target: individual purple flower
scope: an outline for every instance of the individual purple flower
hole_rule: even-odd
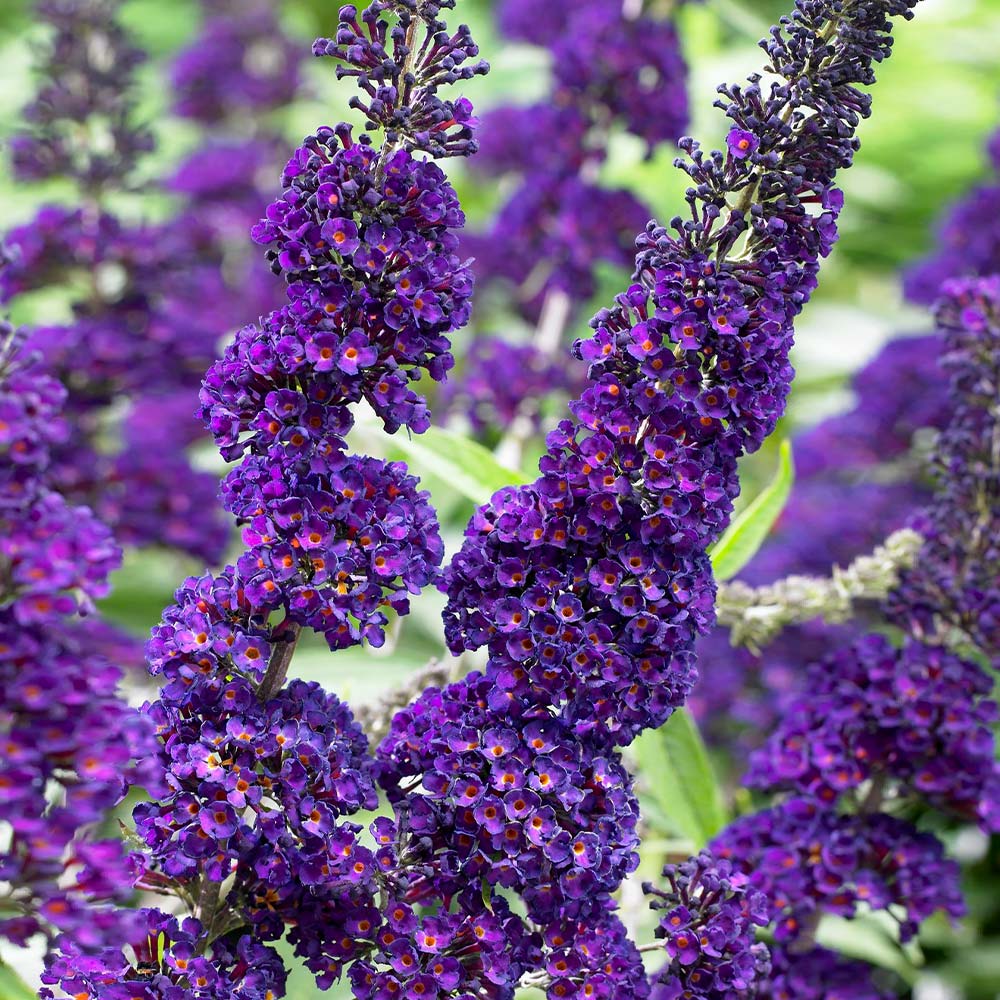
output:
[[[760,141],[754,133],[738,128],[732,128],[727,136],[727,146],[731,155],[739,159],[744,159],[753,155],[759,147]]]

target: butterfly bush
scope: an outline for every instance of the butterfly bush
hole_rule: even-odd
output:
[[[92,507],[125,545],[163,544],[212,561],[220,557],[226,539],[214,504],[215,478],[192,468],[185,449],[198,432],[192,399],[201,373],[213,357],[217,326],[226,322],[228,303],[213,229],[194,214],[183,213],[160,223],[133,222],[108,207],[111,195],[138,194],[140,160],[154,147],[151,132],[136,124],[134,74],[146,58],[117,21],[118,0],[41,0],[36,10],[50,32],[39,63],[40,90],[23,114],[27,128],[9,141],[15,177],[23,181],[71,180],[79,196],[77,205],[43,205],[29,222],[15,227],[5,237],[12,258],[0,276],[0,304],[43,290],[65,288],[71,310],[69,321],[39,324],[31,330],[30,348],[42,354],[47,367],[67,388],[68,434],[51,451],[50,476],[60,493]],[[173,418],[159,431],[160,450],[128,447],[129,438],[145,433],[148,407],[160,407]],[[121,448],[110,451],[105,441],[108,435],[121,438]],[[179,394],[185,402],[181,412],[175,402]]]
[[[429,499],[403,465],[349,452],[354,403],[367,403],[389,431],[423,432],[431,420],[418,380],[441,380],[451,367],[450,334],[468,322],[473,276],[457,242],[464,215],[436,158],[474,153],[472,104],[437,91],[487,71],[467,28],[447,29],[440,15],[450,4],[376,0],[363,12],[343,6],[336,33],[313,46],[360,88],[350,105],[366,119],[364,134],[343,123],[316,130],[290,158],[280,193],[251,233],[287,287],[284,305],[240,330],[202,382],[202,414],[231,470],[222,486],[222,502],[241,524],[244,550],[232,566],[185,581],[148,642],[148,668],[163,684],[143,714],[155,725],[164,792],[134,809],[135,836],[145,849],[135,884],[177,896],[192,918],[147,910],[120,947],[84,956],[72,939],[50,960],[43,982],[81,1000],[282,996],[285,972],[271,944],[283,937],[324,989],[345,977],[356,997],[512,998],[519,984],[541,987],[549,998],[754,995],[770,973],[753,928],[776,921],[779,941],[793,940],[826,898],[906,908],[905,934],[939,906],[959,910],[953,867],[935,839],[886,814],[843,816],[807,801],[724,832],[708,854],[664,873],[668,889],[649,890],[663,914],[659,969],[649,977],[612,896],[637,863],[637,803],[620,749],[682,705],[695,678],[694,640],[712,625],[715,588],[707,550],[727,526],[737,492],[736,461],[773,431],[789,389],[792,328],[835,241],[842,200],[833,176],[851,164],[875,64],[890,54],[891,16],[911,17],[916,0],[802,0],[762,44],[774,83],[719,88],[731,124],[724,151],[706,153],[686,139],[687,215],[640,233],[632,285],[593,319],[594,334],[574,349],[588,368],[587,386],[548,440],[535,483],[501,490],[472,517],[463,546],[442,573],[443,547]],[[487,647],[484,667],[443,690],[431,687],[396,715],[374,754],[347,706],[315,684],[286,679],[301,631],[319,632],[333,650],[383,641],[390,613],[406,614],[410,595],[435,582],[446,593],[445,632],[453,653]],[[788,865],[771,850],[777,830],[790,826],[796,854]],[[350,818],[377,806],[380,788],[392,809],[363,828]],[[612,59],[595,69],[612,77],[624,67]],[[623,117],[633,92],[616,87]]]
[[[854,917],[859,905],[891,913],[905,942],[936,907],[955,919],[964,914],[956,863],[945,859],[940,840],[890,813],[908,805],[911,816],[929,807],[994,832],[1000,815],[1000,773],[995,760],[993,678],[986,668],[1000,662],[996,617],[998,470],[996,446],[999,277],[946,279],[935,314],[943,341],[941,360],[948,388],[948,418],[931,451],[936,492],[913,520],[924,540],[917,562],[904,572],[882,608],[882,620],[903,635],[897,646],[882,634],[865,634],[807,669],[801,694],[788,703],[761,749],[751,757],[746,784],[780,796],[772,808],[736,821],[713,842],[719,855],[736,858],[769,901],[777,940],[811,940],[824,913]],[[813,976],[806,946],[785,955],[784,973],[795,978],[801,960],[807,982]]]
[[[244,524],[246,551],[234,567],[187,581],[148,644],[150,670],[165,679],[159,700],[146,709],[160,736],[159,758],[170,793],[135,810],[136,833],[147,848],[145,884],[167,886],[194,899],[200,925],[167,932],[169,941],[194,935],[217,973],[205,985],[261,997],[282,989],[279,971],[248,980],[249,968],[273,966],[267,942],[294,928],[289,940],[326,986],[348,965],[358,992],[366,981],[407,974],[418,984],[446,983],[448,991],[501,977],[503,960],[482,957],[477,942],[507,939],[502,907],[430,918],[414,909],[424,877],[419,842],[411,843],[386,820],[372,825],[373,849],[361,844],[359,827],[340,818],[376,805],[366,741],[345,706],[313,685],[283,683],[296,637],[304,625],[324,634],[333,649],[380,639],[388,607],[405,614],[406,596],[432,580],[443,554],[433,512],[403,465],[345,454],[351,404],[365,398],[390,428],[427,426],[426,404],[409,386],[424,371],[440,379],[451,364],[446,333],[467,319],[471,279],[454,250],[462,215],[440,168],[416,154],[462,155],[472,152],[470,104],[436,97],[438,85],[486,72],[466,27],[448,36],[436,8],[375,4],[362,15],[343,7],[337,36],[316,42],[315,52],[339,59],[341,74],[358,76],[370,127],[385,129],[381,147],[342,124],[308,138],[283,172],[285,190],[253,232],[288,283],[288,304],[241,332],[203,383],[204,414],[226,457],[243,459],[222,486],[225,503]],[[174,946],[150,957],[148,996],[165,996],[191,979],[173,958]],[[85,995],[109,996],[140,967],[104,953]],[[69,989],[65,964],[51,963],[45,981]],[[228,943],[250,956],[232,965]]]
[[[0,937],[21,946],[37,935],[64,932],[87,948],[113,943],[135,926],[131,913],[108,905],[129,900],[134,862],[118,840],[96,839],[90,831],[123,798],[127,785],[152,781],[156,772],[137,763],[154,749],[152,726],[120,700],[116,690],[121,674],[83,618],[107,592],[107,576],[119,565],[121,554],[108,529],[89,508],[73,505],[50,487],[51,454],[70,434],[64,411],[67,391],[25,347],[26,334],[0,322],[0,691],[0,728],[3,738],[0,870],[5,887]]]

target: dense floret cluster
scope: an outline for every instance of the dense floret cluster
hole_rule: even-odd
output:
[[[50,451],[64,440],[67,428],[61,412],[66,392],[24,348],[24,335],[0,323],[0,495],[0,717],[4,746],[0,775],[3,802],[0,819],[5,831],[0,864],[7,905],[0,936],[22,945],[39,933],[67,932],[86,949],[112,942],[130,927],[129,916],[95,904],[126,901],[131,890],[134,865],[117,841],[92,840],[87,833],[122,799],[129,784],[143,783],[152,771],[137,768],[137,759],[148,755],[153,746],[151,726],[116,695],[120,671],[102,652],[102,633],[87,628],[77,615],[93,610],[93,600],[107,592],[107,575],[119,565],[121,554],[106,527],[85,507],[72,508],[48,487]]]
[[[752,757],[745,783],[754,788],[798,791],[832,805],[845,796],[857,795],[874,778],[898,787],[900,794],[918,794],[937,808],[993,825],[999,817],[991,814],[1000,795],[1000,773],[995,762],[991,725],[998,715],[995,703],[987,698],[994,682],[979,665],[960,659],[941,647],[911,640],[898,650],[882,635],[867,635],[810,667],[802,685],[803,694],[788,703],[766,745]]]
[[[890,598],[889,609],[894,618],[917,634],[943,634],[955,628],[994,665],[1000,657],[1000,470],[996,443],[1000,429],[1000,275],[979,279],[954,279],[944,283],[937,317],[945,339],[944,366],[949,376],[953,415],[936,442],[931,464],[937,487],[934,498],[916,524],[927,541],[917,565],[905,575],[898,591]]]
[[[886,814],[841,815],[803,799],[791,799],[780,805],[736,820],[711,843],[711,850],[748,876],[749,886],[765,894],[777,942],[791,942],[813,931],[823,912],[851,918],[861,905],[874,910],[887,910],[898,923],[901,941],[912,939],[920,923],[939,909],[954,920],[964,915],[957,863],[945,857],[940,840]]]
[[[475,674],[441,691],[432,687],[393,720],[392,729],[378,748],[380,781],[393,802],[404,804],[413,834],[430,839],[437,851],[439,890],[446,894],[474,881],[520,892],[532,919],[541,924],[588,914],[596,894],[612,891],[638,863],[636,826],[639,809],[619,754],[603,753],[575,740],[566,726],[549,715],[544,704],[532,706]],[[419,779],[420,795],[412,788]]]
[[[138,924],[134,932],[126,937],[135,957],[135,965],[126,957],[119,943],[96,954],[85,954],[71,944],[65,945],[62,954],[52,962],[42,977],[44,983],[60,987],[60,994],[44,987],[39,995],[46,999],[67,995],[79,1000],[179,1000],[190,997],[200,1000],[272,1000],[283,995],[286,975],[281,959],[274,950],[244,935],[231,945],[217,939],[210,959],[201,954],[200,943],[206,929],[194,918],[179,919],[154,909],[144,909],[136,913]]]
[[[770,968],[767,946],[756,942],[755,929],[769,924],[767,901],[763,893],[748,887],[746,876],[735,871],[728,861],[716,859],[707,851],[678,866],[667,866],[662,873],[670,889],[661,890],[647,885],[644,890],[653,897],[652,907],[661,912],[656,935],[663,939],[669,961],[665,967],[653,974],[655,1000],[672,1000],[677,997],[728,1000],[757,997]]]

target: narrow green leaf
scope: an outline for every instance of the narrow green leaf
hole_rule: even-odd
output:
[[[639,772],[647,788],[657,815],[661,816],[672,828],[690,841],[694,851],[700,850],[728,821],[721,791],[698,727],[690,713],[685,709],[678,709],[665,725],[638,738],[630,747],[639,765]]]
[[[388,438],[389,448],[397,451],[408,462],[412,471],[422,479],[429,474],[441,480],[476,504],[484,503],[498,490],[506,486],[523,484],[530,480],[522,474],[500,464],[490,451],[475,441],[460,434],[432,426],[422,434],[408,436],[405,431]]]
[[[37,1000],[37,991],[26,984],[11,967],[0,962],[0,996],[5,1000]]]
[[[759,549],[786,504],[794,479],[794,468],[791,443],[786,439],[781,444],[779,452],[779,467],[773,479],[734,521],[710,551],[710,555],[716,579],[721,582],[732,578],[750,561]]]
[[[911,986],[916,982],[919,974],[913,958],[919,958],[919,954],[912,956],[906,953],[898,942],[891,937],[885,923],[871,915],[862,914],[850,920],[827,913],[820,922],[816,936],[817,943],[849,957],[865,961],[894,972]]]

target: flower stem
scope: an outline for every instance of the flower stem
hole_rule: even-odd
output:
[[[301,631],[301,625],[286,620],[276,631],[274,638],[275,645],[264,677],[257,691],[259,700],[265,703],[275,696],[285,683],[289,666]]]

